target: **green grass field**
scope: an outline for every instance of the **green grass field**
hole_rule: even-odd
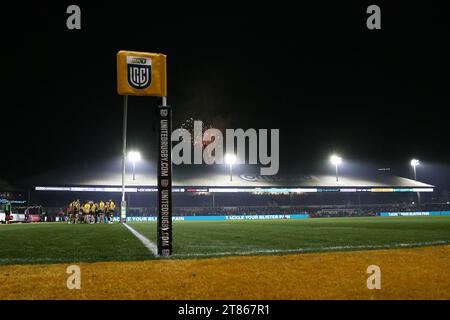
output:
[[[361,250],[443,244],[450,244],[450,217],[373,217],[371,218],[339,218],[251,221],[178,221],[174,223],[174,258],[188,258],[235,255],[278,254],[301,252],[352,250]],[[120,224],[106,225],[70,225],[59,223],[0,225],[0,264],[114,261],[154,259],[153,255],[143,246],[139,240]],[[152,241],[156,241],[156,223],[129,223],[129,225]]]
[[[151,255],[141,242],[120,224],[102,225],[70,225],[63,223],[40,223],[38,224],[22,224],[0,225],[0,264],[54,263],[65,262],[79,262],[138,260],[151,258]]]

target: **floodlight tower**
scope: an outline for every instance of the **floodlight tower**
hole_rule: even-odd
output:
[[[330,162],[334,165],[335,165],[336,181],[337,183],[339,180],[338,171],[338,167],[342,162],[342,158],[340,156],[336,155],[332,155],[330,158]]]
[[[412,159],[410,162],[410,164],[413,168],[414,176],[414,180],[417,181],[417,174],[416,167],[420,165],[420,161],[416,159]],[[419,208],[421,204],[420,192],[417,192],[418,204]]]
[[[230,183],[232,180],[232,167],[233,165],[236,161],[236,156],[233,154],[226,154],[225,157],[225,163],[229,165],[230,173]]]
[[[141,155],[139,151],[130,151],[128,154],[128,160],[132,162],[133,170],[133,181],[135,181],[135,172],[136,162],[139,162],[141,159]]]
[[[420,166],[420,161],[416,159],[412,159],[410,162],[410,164],[413,168],[414,176],[414,180],[418,181],[417,180],[417,177],[416,168],[419,164]]]

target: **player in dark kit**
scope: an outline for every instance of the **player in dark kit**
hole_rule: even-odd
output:
[[[71,201],[68,205],[67,209],[68,223],[69,224],[71,224],[72,223],[74,207],[74,201]]]

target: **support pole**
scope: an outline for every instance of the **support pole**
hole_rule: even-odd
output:
[[[121,212],[121,216],[120,221],[123,223],[127,222],[126,221],[126,210],[125,189],[125,174],[126,168],[125,170],[126,164],[126,150],[127,128],[127,114],[128,100],[128,96],[126,95],[125,94],[124,98],[123,129],[123,140],[122,161],[122,191]]]
[[[158,174],[157,178],[158,190],[158,206],[157,210],[158,214],[157,221],[157,243],[158,255],[165,257],[172,255],[172,166],[171,155],[172,145],[171,141],[172,111],[170,106],[167,106],[167,97],[162,97],[162,104],[159,108],[158,125]]]

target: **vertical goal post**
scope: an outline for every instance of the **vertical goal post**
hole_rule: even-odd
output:
[[[122,187],[121,222],[126,223],[125,178],[126,150],[127,111],[128,107],[128,96],[152,96],[161,97],[162,101],[158,109],[158,198],[157,237],[158,255],[163,256],[170,256],[172,253],[172,175],[171,146],[171,133],[172,111],[171,107],[167,105],[167,84],[166,55],[159,53],[142,52],[121,50],[117,54],[117,88],[118,94],[124,96],[122,168]]]

